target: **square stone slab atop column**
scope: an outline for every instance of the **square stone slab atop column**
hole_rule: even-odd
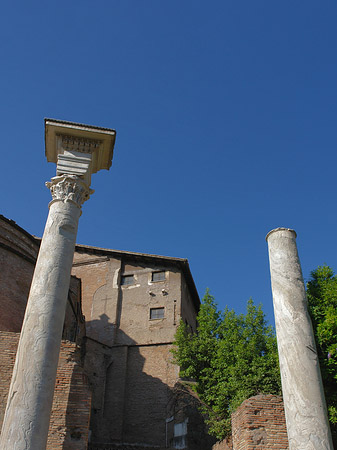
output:
[[[87,172],[88,164],[90,165],[90,172],[95,173],[102,169],[109,170],[112,163],[113,152],[116,134],[116,130],[105,128],[92,126],[52,119],[45,119],[45,152],[48,162],[52,162],[57,163],[57,168],[58,174],[69,173],[67,169],[68,165],[68,159],[71,166],[71,173],[81,176]]]

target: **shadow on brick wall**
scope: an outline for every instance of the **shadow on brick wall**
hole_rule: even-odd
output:
[[[203,421],[198,411],[198,401],[182,386],[175,384],[177,376],[177,368],[172,364],[170,350],[171,346],[166,344],[138,346],[134,344],[109,347],[86,337],[81,348],[74,342],[62,340],[48,440],[47,450],[86,450],[90,427],[92,449],[121,449],[129,448],[154,449],[172,447],[175,440],[181,442],[185,439],[185,445],[190,450],[207,450],[211,448],[205,430]],[[19,337],[18,333],[1,331],[0,336],[0,396],[2,400],[1,419],[6,402]],[[175,433],[175,426],[178,430],[185,429],[182,424],[186,424],[187,435]],[[103,316],[102,321],[109,320]]]
[[[73,353],[67,355],[67,364],[71,365],[73,369],[72,370],[71,379],[68,388],[68,393],[66,413],[66,430],[62,450],[86,450],[87,446],[89,430],[89,426],[91,407],[91,398],[92,394],[89,385],[88,379],[84,372],[81,362],[81,351],[78,346]]]
[[[210,450],[214,440],[207,440],[204,423],[198,409],[197,400],[186,391],[182,392],[176,385],[178,369],[172,362],[171,344],[156,344],[138,345],[119,328],[116,334],[118,342],[126,343],[109,346],[91,338],[86,338],[84,348],[84,366],[93,393],[90,426],[90,442],[89,449],[96,450],[123,448],[165,448],[173,446],[175,430],[183,428],[182,424],[186,423],[185,445],[191,450]],[[107,315],[102,313],[100,320],[90,321],[91,330],[112,328]]]

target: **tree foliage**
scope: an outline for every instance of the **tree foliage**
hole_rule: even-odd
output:
[[[309,312],[312,320],[316,342],[326,399],[328,407],[329,418],[334,441],[337,445],[337,277],[329,266],[319,266],[316,270],[311,273],[311,277],[307,285],[307,293]]]
[[[174,354],[176,362],[180,367],[180,377],[192,378],[197,382],[195,388],[200,398],[205,405],[204,411],[207,415],[210,432],[219,439],[224,438],[230,431],[230,418],[232,413],[246,398],[261,393],[267,393],[280,394],[281,391],[276,341],[272,328],[267,325],[265,317],[260,306],[255,306],[251,298],[247,304],[247,313],[238,315],[232,310],[226,308],[223,312],[219,312],[213,297],[206,291],[197,319],[198,324],[196,333],[192,333],[182,321],[176,333]]]

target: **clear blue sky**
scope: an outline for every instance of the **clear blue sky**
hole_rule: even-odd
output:
[[[335,1],[212,0],[208,1],[174,0],[23,1],[2,3],[0,22],[1,100],[0,105],[2,161],[1,185],[2,213],[33,234],[42,235],[51,195],[43,183],[55,175],[55,165],[46,163],[44,152],[44,116],[112,128],[118,130],[112,169],[92,176],[92,187],[97,191],[84,206],[77,242],[102,247],[188,258],[200,297],[208,286],[222,309],[226,305],[242,313],[249,297],[263,304],[268,317],[272,321],[272,305],[267,248],[264,237],[269,230],[281,226],[294,228],[298,234],[298,246],[305,279],[318,264],[328,263],[337,270],[337,126],[337,6]]]

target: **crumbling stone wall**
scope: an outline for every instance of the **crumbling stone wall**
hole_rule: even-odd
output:
[[[224,439],[225,440],[219,441],[217,442],[213,445],[212,450],[233,450],[232,440],[232,436],[231,435]]]
[[[51,417],[48,439],[47,450],[86,450],[87,446],[91,403],[91,393],[88,386],[88,383],[80,363],[80,351],[78,347],[75,343],[67,341],[62,341]],[[19,339],[19,333],[0,331],[0,429],[2,424],[12,372],[15,360],[16,351]]]
[[[283,402],[281,397],[273,395],[257,395],[244,401],[236,411],[232,414],[232,426],[233,450],[285,450],[289,449],[284,411]]]

